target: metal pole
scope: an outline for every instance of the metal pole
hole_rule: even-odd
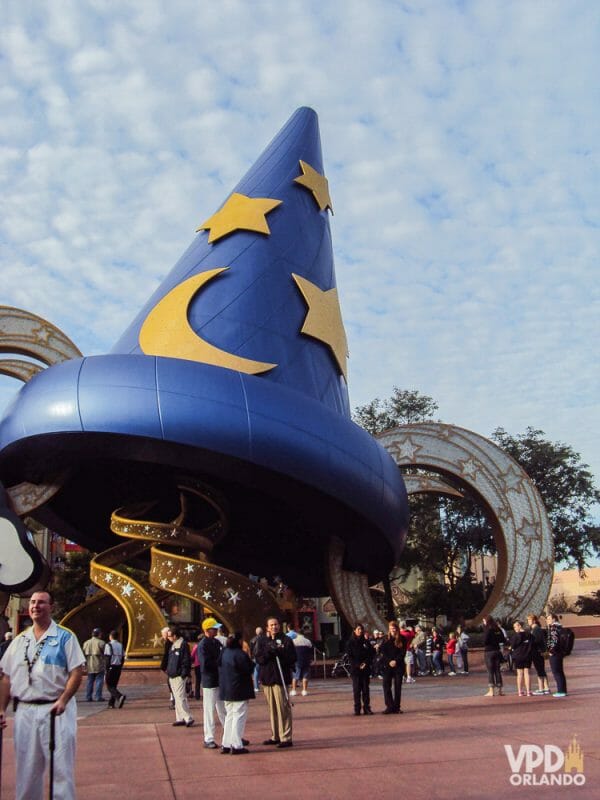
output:
[[[276,656],[276,660],[281,678],[283,691],[286,701],[289,706],[293,706],[293,703],[291,703],[287,689],[287,686],[284,677],[282,667],[280,661],[279,656]]]
[[[55,725],[56,713],[54,709],[50,713],[50,726],[49,749],[50,758],[49,769],[49,800],[53,800],[54,796],[54,762],[55,740]]]

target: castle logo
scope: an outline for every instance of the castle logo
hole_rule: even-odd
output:
[[[566,787],[583,786],[585,782],[583,750],[574,734],[572,739],[567,748],[563,751],[557,745],[548,744],[541,746],[529,744],[522,745],[515,751],[511,745],[504,744],[505,750],[511,772],[509,782],[514,786],[561,786]]]

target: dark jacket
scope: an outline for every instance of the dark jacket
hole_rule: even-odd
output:
[[[398,647],[392,638],[386,638],[380,646],[379,651],[381,658],[381,669],[385,672],[404,672],[404,658],[406,651],[406,646],[403,636]],[[396,667],[390,667],[389,661],[396,661]]]
[[[550,655],[557,655],[561,653],[560,640],[560,632],[562,628],[561,624],[557,622],[553,622],[547,629],[547,648]]]
[[[219,671],[218,667],[220,654],[222,649],[221,643],[215,637],[205,636],[198,645],[197,654],[201,669],[201,684],[202,688],[217,688],[219,685]]]
[[[264,686],[282,685],[281,677],[277,661],[279,660],[286,684],[291,683],[291,672],[296,662],[296,650],[291,638],[280,632],[273,640],[270,636],[263,636],[259,638],[255,651],[255,660],[260,665],[259,680]]]
[[[531,665],[532,651],[532,634],[528,631],[515,632],[509,636],[509,641],[514,663],[519,668],[523,668],[527,663]],[[518,665],[525,665],[522,667]]]
[[[219,660],[219,694],[221,699],[225,701],[240,701],[255,698],[252,679],[254,664],[248,655],[238,647],[224,647],[221,652]]]
[[[486,627],[485,630],[483,643],[485,652],[501,651],[501,646],[506,643],[505,635],[499,627]]]
[[[353,633],[347,645],[346,651],[351,665],[351,672],[356,673],[361,672],[360,665],[364,663],[367,665],[367,671],[369,674],[374,656],[374,651],[368,640],[365,639],[362,635],[358,637]]]
[[[169,652],[171,647],[171,641],[167,639],[164,644],[163,653],[161,661],[160,669],[165,673],[167,669]]]
[[[546,635],[544,631],[540,625],[534,624],[531,628],[531,633],[533,646],[534,650],[540,653],[544,653],[547,648]]]
[[[171,644],[172,645],[169,651],[166,671],[169,678],[178,677],[186,678],[190,676],[191,668],[191,658],[188,644],[182,637]]]

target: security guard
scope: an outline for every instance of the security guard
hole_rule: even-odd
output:
[[[16,800],[42,800],[44,771],[49,761],[50,727],[51,713],[55,715],[54,792],[62,800],[75,800],[74,769],[77,711],[74,696],[81,683],[85,659],[77,639],[71,631],[58,625],[52,618],[52,596],[46,591],[34,593],[29,600],[29,613],[34,624],[13,641],[0,662],[0,668],[3,673],[0,685],[0,727],[6,727],[5,712],[11,696],[15,705],[14,738],[16,761]]]

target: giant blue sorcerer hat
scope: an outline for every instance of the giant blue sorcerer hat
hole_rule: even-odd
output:
[[[226,498],[230,520],[228,533],[212,553],[217,563],[247,573],[285,572],[286,581],[306,594],[324,594],[324,558],[331,535],[340,536],[346,543],[345,566],[379,580],[396,563],[407,528],[407,504],[403,481],[388,452],[350,419],[347,386],[347,345],[336,287],[329,220],[332,204],[322,159],[317,115],[303,107],[293,115],[219,209],[199,219],[195,239],[108,355],[74,359],[42,371],[24,386],[0,425],[0,476],[8,486],[13,479],[36,481],[49,472],[68,470],[68,480],[43,511],[44,520],[54,529],[96,551],[110,545],[109,516],[118,505],[154,494],[167,496],[177,473],[197,476]]]

